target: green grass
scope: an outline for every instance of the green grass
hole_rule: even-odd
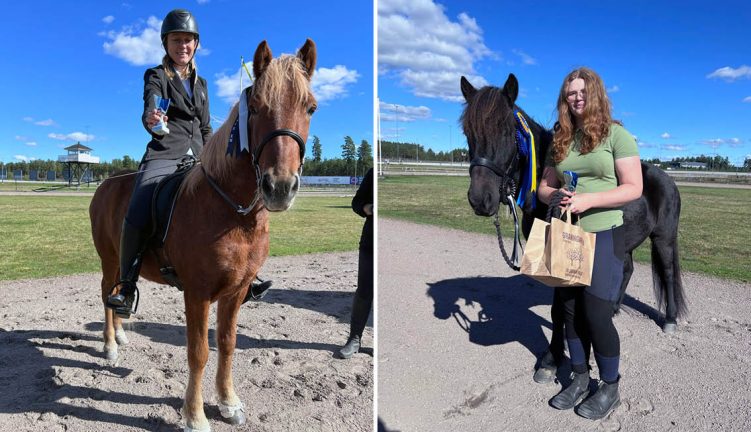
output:
[[[690,187],[680,187],[682,207],[679,229],[679,249],[682,269],[751,283],[751,224],[751,190]],[[495,229],[491,219],[475,216],[467,201],[469,177],[429,176],[394,176],[378,180],[379,215],[425,224],[429,224],[494,235]],[[649,241],[645,241],[634,253],[635,261],[650,262]],[[513,232],[513,223],[508,219],[502,222],[504,236],[509,239]]]
[[[3,252],[0,261],[0,280],[9,280],[57,276],[100,271],[99,259],[92,244],[88,208],[91,197],[36,195],[26,196],[0,196],[0,248]],[[271,235],[270,254],[276,256],[313,253],[357,250],[363,219],[353,213],[350,207],[351,197],[298,197],[292,209],[286,212],[271,214],[270,231]]]
[[[96,184],[83,184],[77,187],[75,183],[69,188],[66,183],[56,182],[16,182],[13,180],[5,180],[0,183],[0,191],[5,192],[30,192],[42,188],[47,188],[52,187],[64,192],[87,192],[93,194],[96,189]]]

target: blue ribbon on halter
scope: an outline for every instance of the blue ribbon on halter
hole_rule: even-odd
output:
[[[530,191],[531,201],[531,206],[534,210],[536,206],[537,172],[536,155],[535,148],[534,137],[523,115],[518,109],[514,109],[514,117],[516,121],[516,137],[518,149],[521,155],[525,157],[528,163],[522,173],[522,182],[519,195],[517,199],[517,205],[522,209],[526,201],[526,195]]]

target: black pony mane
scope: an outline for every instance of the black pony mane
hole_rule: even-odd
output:
[[[494,157],[497,153],[508,151],[510,146],[515,144],[515,128],[514,109],[519,110],[525,118],[537,141],[538,164],[544,163],[544,158],[552,140],[552,131],[544,128],[533,119],[522,109],[514,104],[504,92],[502,88],[494,86],[485,86],[478,90],[470,102],[466,101],[464,110],[460,118],[471,152],[481,150],[486,157]],[[511,146],[510,151],[516,150]],[[498,144],[504,144],[503,148]]]

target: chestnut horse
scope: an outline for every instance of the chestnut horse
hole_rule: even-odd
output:
[[[283,211],[290,208],[298,190],[311,116],[317,106],[310,85],[317,57],[315,44],[309,38],[295,56],[285,55],[274,59],[266,41],[260,43],[254,55],[253,68],[256,83],[241,96],[246,98],[249,115],[238,123],[248,131],[249,151],[233,155],[227,152],[228,140],[240,110],[236,104],[225,122],[204,147],[200,155],[201,164],[190,171],[180,189],[169,231],[162,252],[174,267],[184,289],[189,377],[182,413],[186,421],[185,431],[209,431],[210,427],[203,408],[201,382],[208,355],[209,305],[218,301],[216,338],[218,347],[216,387],[220,412],[230,423],[241,424],[245,422],[244,407],[234,390],[231,366],[236,340],[236,327],[238,312],[250,286],[269,253],[269,211]],[[110,177],[97,189],[90,206],[93,239],[102,264],[102,298],[105,302],[119,276],[119,253],[120,230],[133,186],[133,176]],[[121,320],[105,307],[104,350],[109,360],[117,360],[117,344],[127,343]],[[155,254],[147,250],[143,255],[142,277],[163,284]],[[246,210],[230,203],[250,204]]]

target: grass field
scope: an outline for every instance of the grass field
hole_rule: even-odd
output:
[[[99,260],[92,243],[88,211],[91,196],[54,196],[37,194],[30,196],[0,196],[0,280],[10,280],[56,276],[100,271]],[[292,209],[286,212],[271,215],[271,239],[270,254],[275,256],[286,255],[357,250],[363,219],[353,213],[350,206],[351,197],[298,197]]]
[[[682,269],[751,283],[751,223],[751,189],[726,189],[691,187],[681,187],[682,209],[679,230],[679,244]],[[495,235],[492,219],[475,216],[467,201],[469,177],[427,176],[394,176],[379,179],[378,186],[379,216],[397,218],[419,223],[443,226],[468,231]],[[649,239],[635,251],[634,256],[637,261],[650,262]],[[510,219],[502,222],[506,238],[513,234],[513,225]]]

